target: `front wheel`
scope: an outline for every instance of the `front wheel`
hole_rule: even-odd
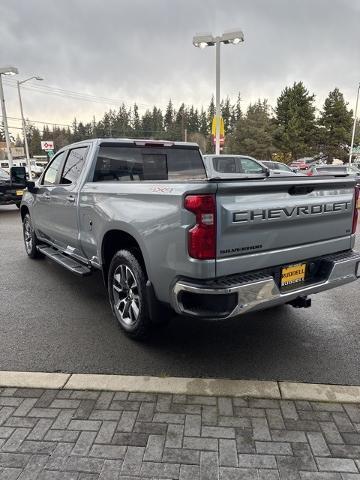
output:
[[[39,243],[32,225],[31,218],[28,213],[24,216],[23,223],[23,233],[25,249],[28,256],[33,259],[37,258],[41,258],[44,256],[37,250],[37,246]]]
[[[146,292],[146,276],[143,268],[133,253],[127,250],[120,250],[114,256],[111,262],[108,274],[108,290],[110,303],[113,313],[122,329],[131,337],[138,340],[143,339],[147,336],[151,328],[151,323],[148,302]]]

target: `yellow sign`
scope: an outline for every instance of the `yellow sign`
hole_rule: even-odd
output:
[[[220,137],[224,137],[224,122],[223,117],[220,117]],[[216,116],[214,116],[212,122],[212,134],[215,138],[216,134]]]
[[[298,265],[294,265],[287,267],[283,268],[281,274],[281,286],[285,286],[300,282],[302,282],[305,280],[305,276],[306,264],[296,264]]]

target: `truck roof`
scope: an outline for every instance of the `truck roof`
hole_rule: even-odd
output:
[[[192,147],[199,148],[198,144],[194,142],[183,142],[167,140],[140,139],[123,138],[100,138],[84,140],[67,145],[66,147],[71,147],[81,145],[85,143],[88,144],[90,143],[98,145],[104,143],[112,143],[127,144],[131,143],[136,144],[140,146],[145,145],[149,145],[170,146],[177,146]]]

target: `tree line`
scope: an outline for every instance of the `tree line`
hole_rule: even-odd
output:
[[[353,113],[340,90],[336,88],[329,93],[320,112],[315,108],[315,95],[309,91],[301,81],[283,89],[273,109],[265,98],[250,104],[244,112],[241,105],[242,101],[240,93],[234,103],[228,97],[220,103],[225,129],[225,138],[224,153],[245,154],[262,160],[274,158],[286,162],[306,156],[312,156],[321,152],[328,157],[329,162],[334,158],[346,159],[349,151],[353,121]],[[120,137],[164,139],[178,141],[185,140],[197,142],[204,153],[214,152],[211,136],[211,123],[216,111],[213,97],[206,109],[182,104],[177,109],[170,99],[165,110],[155,106],[140,115],[137,103],[130,107],[123,104],[117,110],[109,109],[98,122],[94,117],[92,121],[85,123],[75,119],[70,127],[45,126],[41,130],[27,121],[27,133],[31,155],[41,154],[40,140],[54,140],[55,151],[67,144],[86,139],[101,137]],[[360,144],[360,124],[358,120],[355,144]],[[16,144],[21,144],[21,140],[18,136]]]

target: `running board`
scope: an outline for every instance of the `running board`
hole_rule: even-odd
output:
[[[51,246],[41,245],[37,246],[37,250],[44,255],[67,269],[73,273],[80,276],[85,276],[91,274],[91,269],[85,265],[65,255]]]

